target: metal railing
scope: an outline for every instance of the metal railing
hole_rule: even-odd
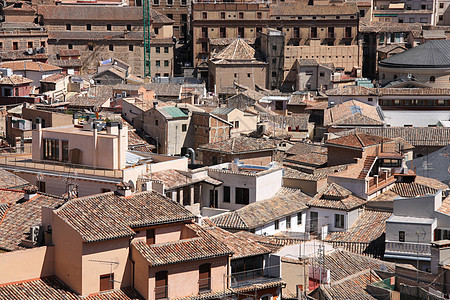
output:
[[[105,177],[122,178],[123,174],[122,170],[99,168],[91,166],[58,161],[37,160],[32,160],[31,155],[31,146],[24,146],[20,147],[0,148],[0,165],[5,168],[12,167],[19,168],[34,169],[38,172],[43,171],[41,172],[47,171],[60,173],[72,174],[75,176],[80,174]]]

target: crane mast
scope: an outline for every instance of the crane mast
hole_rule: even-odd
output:
[[[143,9],[144,43],[144,76],[147,77],[151,77],[151,49],[150,45],[151,35],[151,8],[150,1],[152,0],[144,0],[143,3]]]

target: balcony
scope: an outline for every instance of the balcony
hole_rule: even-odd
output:
[[[420,243],[404,242],[390,241],[386,241],[385,248],[385,257],[392,257],[405,256],[411,259],[419,259],[423,260],[431,256],[431,243]]]
[[[380,176],[376,175],[367,181],[368,185],[368,189],[367,187],[368,194],[372,194],[372,193],[389,185],[395,182],[397,180],[396,179],[392,173],[388,172],[383,172]]]
[[[329,39],[335,39],[335,33],[333,32],[328,32],[327,37]]]
[[[259,268],[251,270],[240,272],[236,272],[232,273],[231,278],[231,288],[237,288],[248,287],[254,285],[262,284],[267,283],[276,282],[282,280],[277,276],[271,276],[270,273],[275,273],[272,275],[277,275],[277,270],[268,271],[271,269],[269,268]]]
[[[2,148],[0,154],[0,167],[1,167],[7,170],[19,171],[33,171],[37,173],[46,172],[54,173],[58,175],[64,174],[68,176],[88,175],[93,176],[118,178],[122,178],[123,174],[122,170],[117,170],[98,168],[91,166],[74,164],[67,162],[40,160],[38,161],[32,160],[31,149],[32,145],[28,146],[18,147]]]

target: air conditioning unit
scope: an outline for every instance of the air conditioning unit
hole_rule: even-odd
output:
[[[32,243],[37,243],[38,241],[40,230],[40,226],[31,226],[30,229],[30,239]]]

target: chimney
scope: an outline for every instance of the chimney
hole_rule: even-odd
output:
[[[78,125],[79,123],[78,114],[74,113],[76,114],[73,114],[73,125]]]
[[[107,122],[106,124],[107,132],[108,134],[117,135],[118,135],[119,132],[118,127],[119,123],[117,122]]]
[[[38,195],[37,194],[38,188],[36,186],[30,185],[32,186],[28,186],[23,189],[25,193],[24,194],[24,200],[27,201],[33,198]]]
[[[118,184],[117,183],[117,187],[116,194],[123,197],[127,197],[132,195],[133,191],[130,183],[122,182]]]
[[[153,103],[153,108],[156,109],[158,105],[158,102],[156,101],[154,102]]]

